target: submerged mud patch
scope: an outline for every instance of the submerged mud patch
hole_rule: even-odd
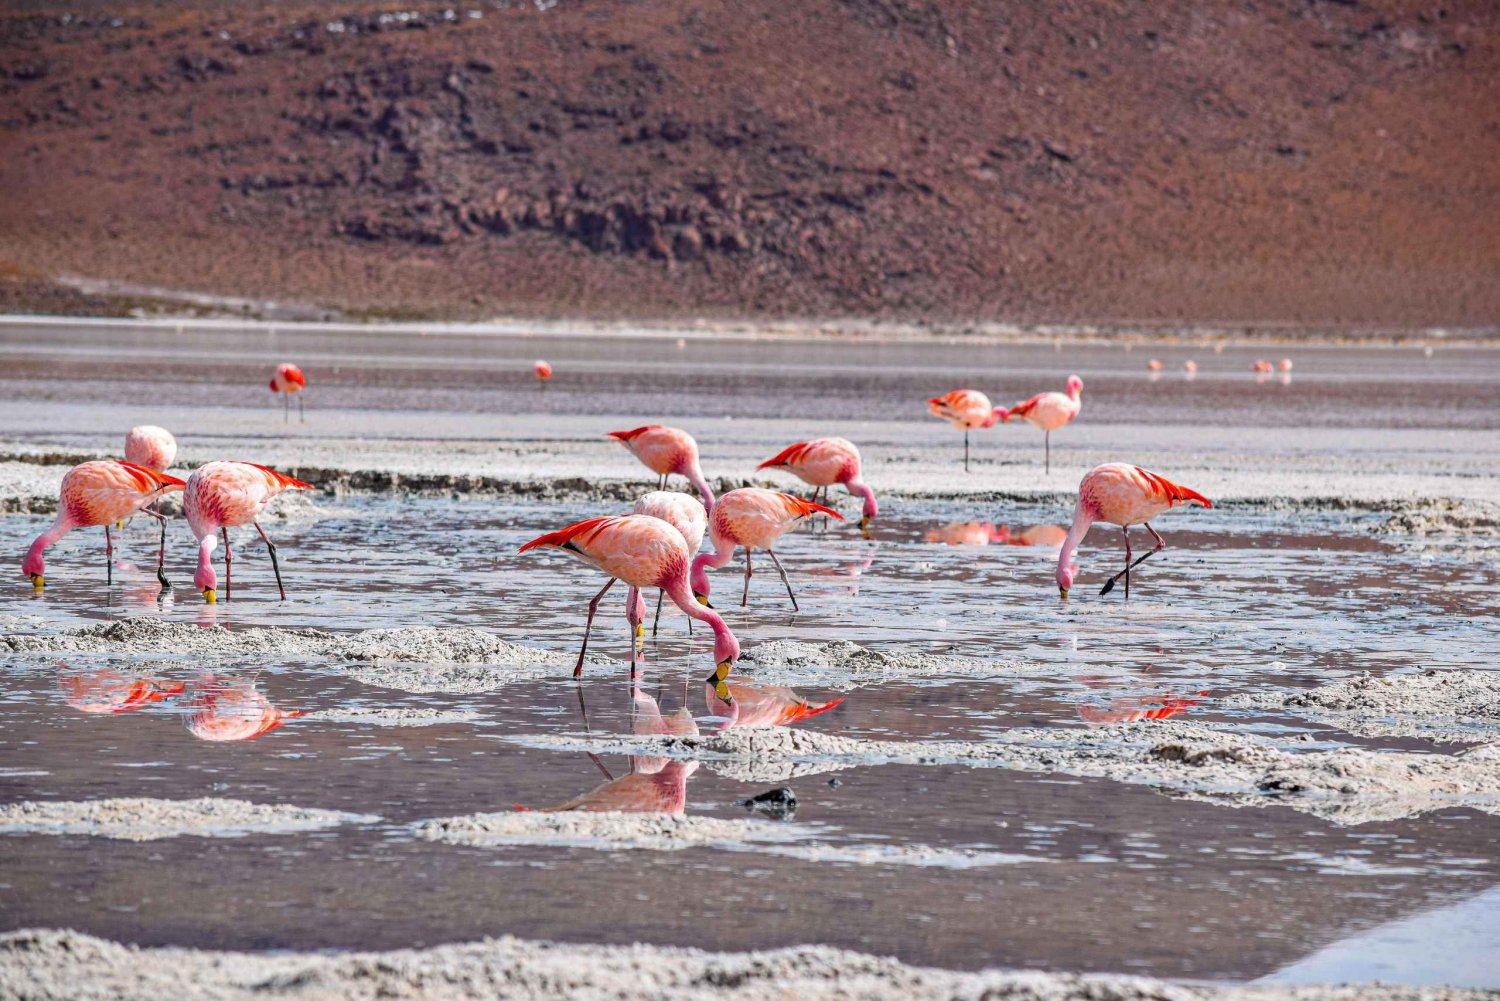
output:
[[[72,802],[24,802],[0,807],[0,833],[64,835],[85,835],[132,841],[146,841],[185,836],[212,837],[238,837],[252,834],[304,832],[353,823],[374,823],[380,817],[280,804],[258,804],[236,799],[203,798],[184,800],[140,798],[115,798]]]
[[[1390,506],[1390,513],[1386,520],[1376,526],[1375,531],[1381,534],[1493,536],[1500,535],[1500,507],[1480,500],[1435,497],[1393,502]]]
[[[480,718],[480,714],[470,710],[447,710],[426,708],[388,707],[349,707],[351,708],[319,710],[302,714],[302,720],[342,724],[356,724],[387,727],[418,727],[472,722]]]
[[[899,741],[850,738],[816,731],[781,728],[732,729],[700,736],[590,739],[532,735],[507,739],[529,746],[627,753],[652,753],[743,762],[787,761],[820,770],[878,764],[955,765],[1067,774],[1157,787],[1170,795],[1233,806],[1284,806],[1344,825],[1400,819],[1439,809],[1465,806],[1500,815],[1500,744],[1486,744],[1455,756],[1362,749],[1292,751],[1262,736],[1177,721],[1151,721],[1146,723],[1077,730],[1017,728],[995,741]]]
[[[743,653],[742,663],[755,669],[756,680],[788,685],[818,684],[838,691],[883,680],[904,680],[922,677],[953,676],[964,677],[1012,675],[1037,671],[1040,665],[1016,661],[940,655],[910,648],[897,647],[876,651],[845,640],[816,643],[779,639],[757,645]]]
[[[1286,711],[1363,736],[1413,736],[1445,742],[1476,742],[1490,739],[1500,719],[1500,671],[1432,670],[1416,674],[1380,676],[1365,673],[1317,688],[1298,692],[1232,696],[1224,701],[1226,706]]]
[[[712,953],[676,947],[575,945],[504,938],[427,949],[384,952],[263,954],[130,947],[71,931],[29,929],[0,935],[0,961],[18,995],[44,1001],[81,996],[107,996],[241,999],[335,997],[364,1001],[394,997],[442,999],[482,995],[610,1001],[636,993],[668,1001],[710,998],[762,1001],[792,997],[814,1001],[855,998],[867,1001],[917,997],[1001,997],[1014,1001],[1063,1001],[1068,998],[1107,998],[1113,1001],[1335,1001],[1353,996],[1349,987],[1291,986],[1234,987],[1216,984],[1185,984],[1134,976],[1003,971],[959,972],[909,966],[898,961],[824,946],[806,946],[749,953]],[[1493,996],[1490,992],[1452,988],[1361,985],[1356,993],[1368,1001],[1474,1001]]]
[[[413,824],[413,832],[423,839],[473,847],[546,846],[591,848],[608,850],[641,849],[668,851],[697,847],[746,848],[751,841],[791,841],[810,835],[811,829],[752,820],[732,820],[676,814],[585,811],[542,812],[516,811],[500,813],[484,813],[427,820]]]

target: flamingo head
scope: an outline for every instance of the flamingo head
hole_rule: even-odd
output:
[[[1075,398],[1080,395],[1084,387],[1083,380],[1076,375],[1071,375],[1067,381],[1066,388],[1067,395]]]
[[[1078,567],[1065,557],[1059,561],[1056,574],[1056,578],[1061,598],[1066,599],[1073,585]]]
[[[990,428],[1003,421],[1007,415],[1006,409],[996,407],[980,427],[985,428]]]
[[[199,564],[194,576],[194,586],[202,595],[206,603],[211,604],[216,603],[217,574],[212,563],[211,555],[213,548],[214,536],[211,534],[205,538],[200,546]]]

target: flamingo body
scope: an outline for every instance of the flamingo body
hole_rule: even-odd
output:
[[[63,477],[59,493],[58,513],[53,525],[33,542],[23,563],[23,570],[38,589],[44,587],[44,551],[71,531],[82,527],[105,526],[107,553],[113,554],[108,534],[110,524],[124,520],[164,494],[184,486],[184,481],[133,462],[116,460],[95,460],[75,466]]]
[[[1127,569],[1120,574],[1125,576],[1128,597],[1130,559],[1129,526],[1143,524],[1159,543],[1153,553],[1166,545],[1149,525],[1150,520],[1179,504],[1197,504],[1211,509],[1213,503],[1201,494],[1140,467],[1124,463],[1107,463],[1090,470],[1081,481],[1074,521],[1060,549],[1057,576],[1060,592],[1065,598],[1072,585],[1076,570],[1071,561],[1072,554],[1095,521],[1121,526],[1126,532]],[[1115,584],[1112,578],[1101,593],[1107,593]]]
[[[1021,419],[1045,432],[1046,468],[1050,473],[1050,433],[1074,420],[1081,411],[1081,393],[1083,389],[1083,380],[1074,374],[1067,379],[1066,392],[1045,392],[1018,403],[1008,410],[1002,409],[1002,421],[1008,422],[1013,418]]]
[[[312,485],[260,465],[239,461],[213,461],[199,467],[191,473],[185,485],[184,511],[190,527],[199,544],[199,565],[193,581],[209,603],[216,602],[217,575],[212,562],[212,555],[219,533],[224,534],[226,545],[226,563],[232,558],[228,551],[227,529],[254,522],[285,489],[314,489]],[[274,545],[266,538],[276,572],[280,590],[279,566],[276,562]]]
[[[176,457],[178,447],[174,436],[164,428],[152,425],[142,425],[131,428],[125,439],[124,456],[127,461],[161,472],[171,467]]]
[[[653,491],[637,499],[633,508],[633,514],[652,516],[667,522],[682,534],[690,555],[696,554],[701,547],[707,524],[707,513],[703,505],[695,498],[689,495],[672,491]]]
[[[705,508],[711,509],[714,503],[714,496],[701,470],[698,445],[691,435],[680,429],[656,425],[647,425],[630,430],[611,432],[607,436],[620,442],[640,461],[661,478],[661,487],[665,487],[666,477],[675,474],[685,476],[701,494]]]
[[[943,419],[964,432],[964,469],[968,471],[969,459],[969,434],[971,430],[992,427],[1003,418],[1003,410],[992,407],[989,398],[979,390],[959,389],[929,400],[929,413]]]
[[[775,468],[786,469],[811,486],[823,489],[826,498],[827,487],[841,483],[849,493],[864,498],[861,528],[867,528],[869,522],[878,515],[878,506],[873,491],[861,478],[861,456],[856,446],[845,438],[831,437],[793,444],[771,458],[759,464],[758,469]],[[816,488],[812,499],[818,498]]]
[[[787,586],[795,610],[798,605],[772,548],[782,535],[803,519],[817,512],[842,520],[842,516],[829,507],[773,490],[749,487],[725,493],[709,514],[709,536],[715,548],[715,552],[700,554],[693,563],[691,574],[693,592],[699,601],[706,603],[709,592],[707,567],[722,567],[731,558],[735,547],[746,547],[746,589],[741,605],[747,605],[751,550],[762,549],[768,552]]]
[[[299,367],[290,363],[281,363],[277,367],[269,383],[271,391],[276,393],[293,394],[301,392],[307,385],[306,377]]]
[[[552,378],[553,370],[552,366],[546,360],[538,360],[534,362],[533,369],[536,378],[540,381],[544,383],[548,381]]]

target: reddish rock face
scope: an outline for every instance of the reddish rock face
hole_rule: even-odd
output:
[[[1251,8],[1229,3],[967,5],[901,0],[818,0],[792,5],[579,2],[559,4],[387,6],[157,0],[117,17],[25,0],[0,15],[0,271],[105,277],[161,286],[461,315],[504,310],[609,314],[862,314],[895,318],[1182,319],[1464,324],[1500,314],[1500,172],[1500,26],[1489,3],[1347,5],[1278,0]]]

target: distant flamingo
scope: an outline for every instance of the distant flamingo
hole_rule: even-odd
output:
[[[131,428],[125,439],[124,456],[127,461],[161,472],[170,468],[175,460],[178,448],[176,440],[170,432],[163,428],[151,425],[142,425]]]
[[[289,422],[289,406],[291,394],[300,394],[307,384],[305,376],[299,367],[290,363],[279,364],[269,384],[271,392],[283,395],[284,411],[284,422]],[[299,421],[305,422],[302,396],[298,395],[299,411]]]
[[[545,389],[546,385],[552,377],[553,371],[551,364],[544,360],[538,360],[534,362],[533,369],[535,376],[539,382],[541,388]]]
[[[719,614],[696,603],[688,588],[689,550],[682,533],[663,520],[636,514],[589,519],[541,536],[520,547],[520,553],[536,548],[554,548],[568,551],[583,562],[610,575],[610,579],[590,602],[583,641],[573,675],[581,675],[591,624],[600,601],[617,579],[633,589],[661,588],[687,616],[708,623],[715,635],[715,672],[709,676],[708,684],[720,686],[739,655],[739,643]],[[638,601],[627,601],[627,615],[635,627],[645,611]],[[636,642],[633,628],[631,640],[631,675],[636,675]]]
[[[1071,556],[1094,522],[1098,521],[1121,526],[1125,536],[1125,568],[1106,582],[1099,594],[1107,594],[1122,576],[1125,580],[1125,593],[1128,600],[1131,569],[1165,547],[1165,541],[1149,524],[1149,520],[1180,503],[1196,503],[1209,509],[1213,505],[1206,497],[1188,488],[1177,485],[1157,474],[1133,465],[1122,463],[1108,463],[1096,467],[1086,474],[1081,482],[1074,520],[1060,550],[1056,576],[1061,596],[1066,598],[1073,584],[1076,568],[1071,562]],[[1157,543],[1153,549],[1131,562],[1132,551],[1128,534],[1129,526],[1143,523]]]
[[[184,683],[158,681],[135,673],[110,667],[74,668],[66,664],[58,664],[59,686],[67,703],[80,712],[92,714],[118,714],[138,710],[183,692]]]
[[[185,720],[186,728],[198,739],[213,742],[233,742],[254,739],[282,725],[284,721],[302,715],[300,710],[283,710],[276,707],[258,689],[258,683],[254,679],[241,677],[222,677],[206,672],[193,681],[184,696],[190,711]]]
[[[640,497],[634,505],[633,513],[656,517],[669,523],[684,536],[690,556],[695,556],[700,549],[706,529],[707,515],[704,506],[696,499],[687,494],[669,491],[654,491]],[[664,596],[664,592],[659,590],[652,634],[656,636]],[[639,592],[632,588],[632,593],[639,600]],[[689,619],[689,631],[691,632],[691,619]]]
[[[700,468],[698,445],[693,437],[683,430],[657,425],[648,425],[625,431],[610,432],[608,436],[620,442],[640,461],[660,477],[658,489],[666,489],[668,476],[675,473],[686,477],[701,494],[705,508],[711,510],[714,503],[714,496]]]
[[[1270,361],[1263,359],[1259,359],[1252,363],[1250,370],[1257,373],[1264,374],[1270,373],[1275,369]]]
[[[978,390],[959,389],[929,400],[929,413],[947,421],[955,427],[964,431],[965,452],[964,467],[967,473],[969,465],[969,434],[972,429],[992,427],[1002,419],[1003,413],[1001,409],[992,407],[989,398]]]
[[[800,610],[786,574],[772,548],[776,541],[800,520],[818,512],[843,520],[842,515],[828,507],[777,491],[753,487],[734,490],[725,494],[709,514],[709,535],[716,551],[697,556],[692,565],[692,584],[694,596],[706,605],[710,588],[706,568],[719,568],[728,562],[738,545],[746,549],[744,583],[741,608],[748,604],[748,590],[752,574],[751,551],[763,548],[771,558],[787,589],[794,611]]]
[[[1158,372],[1162,371],[1164,367],[1164,363],[1158,359],[1153,359],[1148,360],[1147,367],[1149,372]]]
[[[1077,417],[1081,410],[1081,394],[1084,384],[1080,377],[1072,374],[1067,381],[1065,394],[1053,391],[1041,393],[1008,409],[1002,408],[1002,421],[1007,423],[1013,418],[1019,418],[1044,431],[1045,471],[1050,473],[1050,432],[1064,426]]]
[[[1011,534],[1005,541],[1014,546],[1060,546],[1065,539],[1066,531],[1062,526],[1054,525],[1038,525],[1027,527],[1019,532]]]
[[[1278,369],[1283,372],[1290,372],[1293,368],[1293,363],[1291,359],[1287,358],[1282,358],[1277,365]]]
[[[804,697],[786,687],[754,682],[749,677],[734,674],[726,682],[733,701],[720,700],[712,686],[705,686],[705,699],[709,712],[727,719],[722,729],[786,725],[813,717],[833,709],[843,702],[844,698],[840,697],[820,705],[813,705]]]
[[[221,534],[225,545],[225,600],[231,600],[233,558],[227,529],[251,523],[266,543],[282,600],[286,598],[277,557],[277,548],[256,520],[279,494],[287,489],[314,489],[312,485],[260,465],[237,461],[214,461],[199,467],[190,474],[185,486],[184,509],[190,527],[199,543],[199,558],[194,583],[208,603],[216,603],[217,576],[212,561],[212,553]]]
[[[1198,371],[1199,367],[1198,363],[1194,360],[1189,359],[1183,362],[1183,370],[1190,376],[1194,374]]]
[[[73,467],[63,478],[59,493],[58,515],[52,526],[34,541],[23,563],[23,572],[29,576],[35,589],[39,591],[44,587],[44,551],[77,527],[104,526],[106,540],[107,583],[112,583],[113,549],[109,526],[141,511],[162,524],[157,576],[164,590],[171,587],[164,574],[165,516],[145,509],[147,505],[174,489],[184,488],[184,481],[135,463],[115,460],[95,460]]]
[[[849,493],[863,498],[862,517],[858,527],[868,535],[869,523],[878,515],[878,506],[873,491],[861,478],[861,456],[856,446],[844,438],[832,437],[793,444],[759,465],[757,469],[784,468],[815,488],[809,500],[816,502],[821,489],[824,503],[828,503],[828,487],[834,484],[842,484]]]

